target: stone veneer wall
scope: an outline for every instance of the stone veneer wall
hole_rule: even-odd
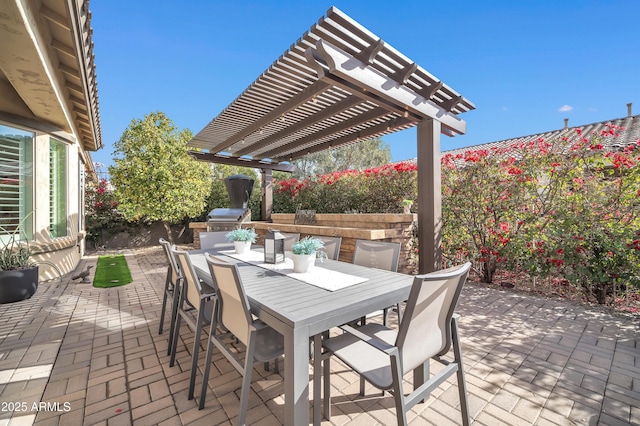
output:
[[[324,236],[338,236],[342,237],[339,260],[351,263],[356,240],[361,239],[401,243],[401,251],[398,271],[403,273],[412,274],[417,274],[417,265],[413,265],[410,261],[411,237],[413,230],[413,223],[418,220],[415,214],[317,214],[315,225],[304,225],[294,224],[295,214],[272,214],[273,222],[246,222],[241,225],[245,227],[254,227],[259,237],[257,243],[262,244],[263,236],[271,229],[276,229],[285,233],[300,233],[302,238],[309,235]],[[195,222],[188,225],[193,229],[194,239],[194,248],[199,249],[200,244],[199,232],[207,232],[207,224],[203,222]]]

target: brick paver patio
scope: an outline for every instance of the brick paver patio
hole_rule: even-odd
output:
[[[185,327],[175,367],[168,367],[167,334],[157,335],[166,266],[164,255],[158,247],[125,252],[135,282],[120,288],[97,289],[88,284],[71,282],[70,276],[42,285],[31,300],[0,306],[0,425],[231,425],[237,416],[240,375],[220,356],[215,356],[205,410],[198,410],[195,400],[186,400],[192,335]],[[465,287],[458,310],[463,315],[460,325],[471,414],[475,425],[527,425],[640,424],[640,339],[638,322],[567,303],[469,285]],[[333,413],[331,421],[323,424],[380,425],[396,424],[392,398],[369,389],[365,398],[358,395],[358,378],[335,360],[333,367]],[[249,405],[248,425],[281,425],[283,401],[282,377],[256,366]],[[415,407],[409,416],[411,425],[439,425],[460,424],[457,390],[454,378],[438,389],[428,401]],[[97,256],[88,256],[79,264],[78,271],[96,262]]]

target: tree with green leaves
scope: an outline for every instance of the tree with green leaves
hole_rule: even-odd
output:
[[[302,178],[314,175],[321,175],[338,171],[349,170],[363,170],[387,164],[391,161],[390,147],[379,138],[373,138],[334,149],[311,154],[293,162],[296,167],[293,177],[298,178]]]
[[[161,221],[166,229],[169,241],[173,242],[169,225],[180,221],[187,217],[199,216],[205,207],[211,187],[211,170],[209,164],[195,160],[187,152],[186,144],[192,137],[191,131],[187,129],[179,130],[169,118],[161,112],[147,114],[142,120],[134,119],[115,144],[114,159],[115,165],[109,168],[112,183],[115,189],[114,195],[120,212],[130,221],[138,220]]]

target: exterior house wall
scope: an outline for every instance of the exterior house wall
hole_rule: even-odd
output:
[[[84,231],[83,184],[85,171],[94,171],[90,153],[102,147],[96,73],[91,34],[88,0],[26,2],[19,0],[0,1],[0,16],[4,17],[0,32],[0,121],[5,138],[1,141],[8,149],[0,152],[0,193],[9,202],[0,207],[1,224],[0,239],[7,239],[21,223],[28,233],[20,238],[27,239],[33,260],[39,264],[39,280],[44,281],[56,278],[74,270],[84,252]],[[61,143],[53,157],[56,169],[65,171],[65,175],[55,174],[53,182],[50,174],[52,138]],[[51,193],[57,194],[53,203]],[[26,142],[33,135],[32,144]]]

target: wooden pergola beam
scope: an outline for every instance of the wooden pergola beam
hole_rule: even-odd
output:
[[[318,40],[315,49],[309,48],[306,53],[307,61],[315,63],[316,69],[323,79],[330,79],[334,75],[361,88],[363,92],[377,95],[395,105],[404,106],[405,110],[417,116],[421,119],[435,119],[442,123],[443,127],[457,134],[464,134],[466,130],[466,122],[447,110],[441,107],[405,86],[400,84],[391,77],[383,74],[324,40]],[[402,79],[408,79],[409,75],[403,75]],[[454,108],[448,104],[448,108]]]
[[[231,165],[244,167],[255,168],[265,170],[273,170],[291,173],[296,170],[295,166],[290,164],[274,163],[269,163],[257,160],[234,157],[196,151],[187,151],[191,156],[198,160],[221,164]]]
[[[292,141],[288,144],[279,147],[265,152],[260,155],[266,158],[274,158],[279,156],[284,152],[290,151],[295,146],[295,152],[309,152],[305,145],[319,139],[344,131],[353,127],[353,123],[349,120],[344,120],[344,121],[308,136]],[[366,121],[389,114],[389,113],[386,109],[376,108],[362,114],[359,118]]]
[[[294,161],[307,155],[323,151],[329,149],[333,149],[356,142],[374,137],[387,131],[406,126],[412,122],[411,120],[403,117],[399,117],[388,122],[385,122],[378,125],[367,128],[357,133],[343,136],[311,147],[305,151],[301,151],[293,155],[286,156],[282,160]],[[275,159],[280,159],[276,157]]]
[[[310,100],[317,94],[329,86],[328,83],[318,80],[304,89],[292,98],[276,107],[272,111],[260,118],[254,121],[248,126],[215,146],[210,148],[210,152],[217,152],[224,151],[235,143],[240,141],[244,138],[259,130],[266,125],[293,110],[300,105]],[[198,141],[195,137],[193,140]]]
[[[241,156],[266,147],[275,142],[290,136],[294,134],[326,119],[334,116],[354,106],[361,102],[361,100],[356,98],[347,98],[334,104],[330,107],[323,109],[320,113],[312,115],[305,119],[300,121],[293,125],[287,127],[281,131],[273,134],[248,147],[235,152],[234,155]]]

